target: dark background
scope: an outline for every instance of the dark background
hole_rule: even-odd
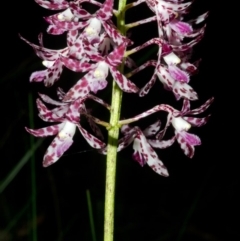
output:
[[[119,154],[117,171],[115,225],[115,240],[162,241],[219,241],[238,240],[240,236],[238,229],[239,225],[239,199],[237,194],[239,190],[239,178],[237,166],[238,156],[233,157],[235,149],[232,147],[230,135],[236,136],[231,108],[232,93],[235,79],[231,78],[228,53],[235,47],[228,40],[228,20],[224,19],[223,11],[227,12],[228,4],[224,5],[205,0],[195,0],[191,16],[196,16],[210,10],[205,38],[194,48],[193,59],[203,58],[197,76],[193,77],[190,83],[199,95],[199,100],[193,103],[192,107],[198,107],[211,97],[215,96],[215,101],[207,112],[212,114],[208,124],[200,128],[194,128],[190,131],[200,136],[203,145],[196,147],[195,157],[191,160],[184,156],[177,143],[167,150],[157,151],[170,173],[170,177],[166,178],[159,176],[147,166],[142,168],[131,158],[132,148],[130,147]],[[17,37],[19,33],[30,41],[37,44],[37,34],[44,32],[44,43],[46,47],[58,49],[65,47],[65,36],[47,36],[45,30],[47,26],[42,17],[53,13],[40,7],[32,0],[19,1],[13,0],[3,3],[1,10],[1,36],[0,101],[1,105],[0,174],[0,189],[5,184],[9,174],[13,173],[11,182],[0,192],[0,240],[33,240],[31,205],[32,197],[32,185],[37,194],[37,232],[38,240],[92,240],[90,229],[86,191],[90,190],[97,240],[102,240],[104,196],[105,157],[92,150],[78,132],[74,138],[74,144],[57,163],[47,168],[42,168],[42,158],[53,137],[46,138],[34,153],[34,159],[29,159],[19,172],[14,172],[17,165],[31,148],[29,134],[23,129],[29,125],[30,119],[34,115],[34,127],[39,128],[48,125],[38,119],[35,103],[38,92],[49,94],[56,99],[55,88],[59,85],[66,90],[80,77],[65,70],[59,82],[50,89],[44,88],[42,83],[29,83],[29,76],[34,71],[42,69],[41,60],[35,56],[33,50]],[[147,97],[140,99],[133,95],[124,95],[122,113],[122,117],[130,117],[161,103],[168,103],[177,108],[181,108],[181,102],[176,102],[171,92],[165,92],[158,81]],[[148,24],[132,29],[131,35],[136,45],[140,44],[157,35],[155,24]],[[127,13],[127,21],[132,22],[152,15],[150,10],[143,4]],[[133,81],[139,86],[143,86],[152,75],[152,67],[134,76]],[[107,121],[109,117],[106,111],[90,101],[87,106],[92,109],[94,115]],[[151,51],[155,48],[151,47],[133,56],[139,63],[144,60],[145,53],[156,60],[156,52]],[[164,123],[165,114],[155,114],[147,119],[139,122],[140,127],[145,127],[160,118]],[[98,95],[109,101],[108,90]],[[34,114],[31,113],[29,103],[33,104]],[[88,128],[84,118],[81,123]],[[36,179],[36,184],[34,184],[34,174]],[[35,143],[40,139],[34,138]],[[31,163],[35,163],[35,169]]]

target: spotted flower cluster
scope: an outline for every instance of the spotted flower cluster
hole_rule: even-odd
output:
[[[192,20],[184,21],[186,15],[192,2],[185,2],[181,0],[139,0],[126,6],[123,12],[142,3],[151,9],[154,16],[122,26],[127,30],[133,27],[155,21],[158,27],[158,36],[137,47],[131,48],[133,42],[127,37],[122,35],[112,21],[113,15],[117,16],[121,13],[113,9],[113,0],[106,0],[102,3],[92,0],[75,0],[71,1],[59,0],[34,0],[38,4],[44,8],[57,11],[57,13],[44,18],[49,25],[47,29],[47,34],[58,35],[65,34],[67,46],[59,50],[49,49],[43,46],[43,34],[38,34],[39,45],[33,44],[21,36],[19,37],[33,48],[36,54],[43,62],[45,69],[31,73],[30,82],[43,82],[45,86],[49,87],[59,80],[64,68],[81,74],[81,78],[65,93],[61,88],[57,88],[58,100],[54,100],[47,95],[39,94],[40,98],[36,100],[39,116],[43,121],[59,123],[35,130],[26,128],[29,133],[38,137],[55,136],[43,157],[43,166],[47,167],[57,161],[69,148],[73,142],[73,138],[77,129],[90,145],[105,155],[107,147],[102,134],[97,124],[102,122],[91,115],[85,105],[86,99],[91,99],[111,110],[110,105],[94,94],[105,89],[109,82],[107,77],[111,74],[112,78],[123,92],[136,94],[140,97],[147,95],[158,78],[165,89],[172,92],[176,99],[183,102],[183,106],[180,111],[166,104],[161,104],[134,117],[118,121],[121,128],[122,136],[118,142],[118,152],[133,143],[133,158],[142,166],[147,164],[157,173],[164,176],[168,176],[168,171],[154,150],[154,148],[163,149],[169,147],[177,140],[185,155],[192,158],[194,154],[194,147],[201,144],[200,137],[188,132],[191,126],[200,127],[206,123],[209,117],[199,118],[193,116],[203,112],[209,107],[213,100],[212,98],[198,108],[190,110],[190,102],[198,99],[197,94],[189,84],[190,78],[197,70],[197,63],[191,63],[191,50],[203,37],[205,26],[201,24],[207,17],[208,13],[203,14]],[[129,56],[152,44],[156,44],[158,48],[158,59],[149,61],[138,67]],[[166,125],[162,128],[159,120],[144,130],[130,124],[158,111],[164,111],[168,113]],[[145,86],[140,88],[128,78],[149,66],[154,66],[154,71],[150,80],[146,82]],[[83,128],[80,123],[82,114],[86,116],[92,129],[92,134]],[[126,76],[118,70],[118,66],[123,63],[132,70]],[[83,6],[85,1],[99,9],[94,13],[89,13]],[[174,130],[174,136],[168,140],[164,139],[166,131],[171,125]],[[48,109],[45,103],[55,107]]]

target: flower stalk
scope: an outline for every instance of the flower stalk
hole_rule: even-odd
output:
[[[112,126],[108,131],[107,157],[106,162],[106,170],[105,193],[105,197],[104,220],[104,241],[113,241],[114,237],[114,217],[115,195],[116,177],[117,155],[117,151],[119,135],[119,127],[118,123],[120,118],[121,109],[122,97],[123,92],[118,86],[115,81],[113,81],[112,90],[112,95],[110,117],[110,125]],[[125,12],[122,11],[126,4],[126,0],[120,0],[118,7],[117,26],[121,33],[125,36]],[[124,59],[119,67],[119,70],[122,74],[124,70]]]

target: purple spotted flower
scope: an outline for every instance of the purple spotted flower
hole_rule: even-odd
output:
[[[167,176],[169,175],[167,169],[164,165],[162,161],[158,158],[158,156],[152,147],[149,143],[147,138],[145,137],[152,136],[159,129],[157,125],[158,125],[158,123],[154,123],[156,124],[152,125],[148,128],[143,131],[138,127],[136,126],[132,128],[126,125],[121,128],[122,132],[125,136],[119,140],[118,151],[120,151],[125,148],[132,143],[133,143],[133,147],[134,151],[132,158],[136,161],[142,166],[146,164],[152,168],[155,172],[163,176]]]
[[[190,81],[190,77],[196,70],[196,66],[188,62],[183,62],[174,52],[170,52],[162,56],[162,49],[159,50],[159,56],[158,61],[149,61],[133,71],[137,72],[150,65],[155,66],[155,70],[149,82],[139,91],[139,95],[142,97],[146,95],[152,87],[156,81],[157,77],[163,85],[166,90],[172,91],[175,96],[177,100],[182,99],[197,100],[198,98],[197,93],[193,89],[188,83]],[[160,61],[162,57],[163,61]]]
[[[39,4],[41,6],[47,9],[54,10],[60,10],[65,9],[69,6],[67,1],[63,0],[48,0],[50,1],[42,0],[35,0],[35,2]]]
[[[178,1],[154,0],[146,0],[146,2],[148,6],[155,14],[159,16],[161,21],[165,23],[169,23],[170,21],[174,19],[179,15],[185,13],[188,8],[192,3],[193,2],[182,3],[182,1]]]
[[[197,94],[189,84],[188,85],[189,79],[189,75],[187,71],[183,70],[177,66],[181,61],[181,60],[177,55],[172,52],[163,57],[167,66],[163,64],[157,66],[157,75],[159,79],[167,90],[169,90],[173,92],[177,100],[181,98],[185,98],[190,100],[194,100],[198,99]]]
[[[157,21],[159,38],[160,43],[157,61],[149,61],[131,72],[135,73],[151,65],[156,67],[151,79],[147,82],[145,86],[140,89],[139,94],[141,97],[147,94],[156,81],[157,77],[163,85],[165,89],[173,92],[177,100],[182,99],[197,100],[198,98],[196,91],[189,85],[190,76],[197,71],[197,66],[189,62],[190,54],[189,54],[194,46],[202,39],[205,29],[205,25],[201,28],[195,29],[196,26],[204,21],[207,17],[208,13],[203,14],[192,20],[184,21],[184,18],[192,2],[188,2],[184,3],[180,0],[173,1],[161,0],[149,0],[145,1],[148,6],[155,14],[155,18],[151,18],[147,21],[143,20],[138,22],[139,25],[153,20]],[[141,49],[152,43],[151,40],[137,48]],[[140,0],[132,4],[137,5],[144,2]],[[185,38],[192,39],[191,41],[184,41],[187,39]]]
[[[209,114],[207,117],[199,118],[190,116],[199,114],[203,112],[210,106],[214,99],[212,98],[211,98],[198,108],[191,110],[190,109],[190,101],[184,98],[182,110],[180,111],[169,112],[167,122],[165,127],[163,131],[157,134],[157,139],[162,138],[170,124],[173,126],[175,134],[176,139],[179,144],[185,155],[191,158],[193,157],[194,153],[194,146],[201,145],[201,141],[199,137],[195,135],[188,132],[191,127],[194,126],[199,127],[207,123],[208,120],[210,116]]]
[[[90,60],[98,62],[95,64],[89,65],[89,72],[82,78],[68,91],[62,101],[67,101],[67,102],[75,100],[78,98],[82,98],[86,96],[90,91],[97,93],[97,91],[105,88],[107,84],[106,77],[107,79],[109,69],[114,79],[122,90],[126,92],[130,92],[137,93],[138,89],[135,84],[130,81],[122,74],[118,71],[116,67],[121,63],[125,49],[125,44],[123,43],[111,53],[105,57],[103,57],[99,54],[90,50],[92,49],[84,50],[88,53]],[[70,70],[78,72],[83,70],[83,67],[80,61],[64,57],[60,57],[65,66],[69,68]],[[84,46],[87,48],[88,46]]]
[[[47,69],[39,71],[34,72],[30,77],[30,82],[44,82],[45,86],[49,87],[50,86],[51,86],[59,79],[62,72],[63,66],[62,61],[61,63],[60,57],[61,55],[66,56],[68,53],[68,48],[64,48],[59,50],[54,50],[43,47],[42,34],[39,34],[39,40],[40,46],[34,44],[30,42],[21,36],[20,37],[20,38],[32,47],[37,55],[37,56],[43,60],[43,65],[48,68]]]
[[[99,3],[100,9],[94,14],[89,13],[79,5],[84,2],[89,2],[94,4],[97,2],[91,1],[79,0],[81,1],[70,1],[64,11],[45,18],[45,19],[50,25],[47,30],[48,33],[57,35],[62,33],[66,31],[79,30],[83,29],[82,35],[87,38],[90,43],[99,42],[100,40],[100,34],[103,26],[104,30],[113,41],[118,45],[126,41],[126,38],[120,34],[110,19],[113,13],[113,0],[107,0],[102,4]]]
[[[147,137],[147,141],[146,148],[150,145],[154,148],[158,148],[163,149],[171,146],[176,139],[179,144],[185,155],[192,158],[194,154],[194,146],[201,144],[200,138],[193,134],[187,132],[193,126],[199,127],[207,123],[209,116],[201,118],[192,117],[192,115],[200,114],[206,110],[215,99],[211,98],[198,108],[190,110],[190,101],[184,98],[182,110],[179,111],[170,106],[166,105],[158,105],[136,116],[129,119],[128,122],[133,122],[152,114],[160,111],[164,111],[168,113],[167,120],[165,127],[160,131],[160,123],[159,121],[155,123],[142,132],[138,127],[131,128],[125,125],[122,130],[124,134],[123,138],[119,140],[119,144],[118,151],[122,150],[132,142],[137,134],[138,133],[138,142],[141,147],[140,152],[136,152],[136,157],[140,164],[145,163],[143,158],[139,157],[145,157],[145,155],[141,155],[141,151],[146,150],[142,144],[142,141],[145,141],[144,137]],[[170,125],[172,125],[176,134],[168,140],[163,140],[166,132]],[[151,137],[155,135],[155,139]]]
[[[79,124],[80,118],[79,110],[82,106],[84,102],[84,99],[79,99],[69,104],[62,113],[58,108],[59,112],[58,114],[55,108],[53,111],[48,110],[40,101],[38,107],[40,111],[40,116],[42,116],[44,121],[58,122],[62,123],[35,130],[27,128],[26,129],[29,133],[37,137],[44,137],[53,135],[57,135],[56,136],[48,148],[44,156],[43,161],[43,166],[46,167],[56,162],[69,148],[73,143],[73,137],[77,128],[78,128],[80,132],[89,144],[94,148],[99,149],[104,147],[105,145],[104,143],[89,133]],[[50,101],[46,96],[42,95],[43,99]]]
[[[66,93],[59,87],[57,91],[58,101],[46,95],[40,93],[37,101],[37,107],[39,111],[39,116],[43,121],[59,123],[47,127],[35,130],[25,128],[33,136],[43,137],[51,135],[55,137],[45,153],[43,165],[48,166],[57,161],[73,143],[73,139],[77,128],[92,147],[98,149],[100,153],[106,154],[108,148],[103,141],[104,137],[98,124],[102,125],[108,129],[121,127],[123,137],[119,139],[117,150],[121,150],[133,143],[133,158],[142,166],[147,164],[157,173],[163,176],[168,176],[168,171],[155,152],[153,148],[164,149],[170,147],[176,140],[187,157],[193,158],[194,153],[194,147],[201,144],[200,137],[188,132],[191,126],[201,126],[206,123],[209,116],[202,118],[192,117],[201,113],[207,109],[214,99],[211,99],[198,108],[190,110],[190,102],[198,99],[197,93],[190,85],[190,77],[197,72],[198,61],[192,62],[191,54],[194,46],[202,39],[206,25],[198,26],[207,18],[208,13],[203,14],[192,20],[186,20],[186,16],[193,1],[185,2],[181,0],[138,0],[128,5],[120,12],[113,9],[113,0],[106,0],[102,3],[92,0],[75,0],[71,1],[59,0],[35,0],[37,4],[49,10],[57,10],[57,13],[44,18],[49,24],[46,32],[53,35],[66,34],[66,46],[58,50],[49,49],[43,46],[42,34],[39,35],[39,45],[34,44],[20,36],[20,38],[33,48],[38,57],[42,60],[46,69],[34,72],[30,78],[30,82],[42,82],[47,86],[52,86],[60,77],[65,67],[74,72],[82,74],[77,82],[70,86]],[[183,99],[183,106],[181,112],[168,104],[160,104],[134,117],[119,121],[115,126],[93,116],[86,103],[90,99],[111,111],[113,107],[98,97],[110,81],[109,71],[113,80],[123,92],[137,94],[141,97],[147,95],[158,78],[165,89],[172,92],[177,100]],[[127,33],[123,36],[114,24],[112,18],[113,14],[118,18],[118,23],[124,23],[123,19],[119,21],[124,15],[127,9],[136,6],[141,3],[145,3],[152,11],[154,16],[121,26],[121,32]],[[139,25],[148,23],[156,20],[158,31],[157,36],[136,47],[132,47],[133,42],[125,36],[131,36],[127,31],[131,28]],[[138,67],[131,55],[154,43],[158,45],[157,60],[150,60]],[[167,120],[165,126],[161,128],[161,121],[159,120],[142,131],[137,125],[130,128],[129,124],[137,121],[159,111],[167,112]],[[149,66],[153,66],[154,70],[151,79],[140,89],[129,79],[135,74]],[[80,124],[80,118],[84,114],[95,136],[86,131]],[[96,12],[90,13],[83,8],[85,1],[98,7]],[[175,131],[171,139],[166,139],[166,132],[171,125]],[[117,68],[124,62],[127,71],[132,71],[125,75]],[[55,106],[49,110],[48,105]]]

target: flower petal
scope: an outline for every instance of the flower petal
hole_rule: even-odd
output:
[[[39,71],[37,71],[33,72],[30,77],[30,82],[41,82],[45,79],[47,74],[48,74],[47,69]]]
[[[195,19],[188,21],[190,24],[198,24],[204,21],[205,19],[206,21],[207,16],[208,18],[209,12],[207,12],[199,16]]]
[[[184,154],[190,158],[192,158],[194,155],[195,149],[193,145],[191,145],[187,142],[185,140],[180,134],[179,132],[175,132],[177,141],[179,144],[181,149],[183,150]]]
[[[78,18],[83,19],[87,19],[91,17],[92,15],[85,10],[83,8],[79,7],[79,3],[77,2],[78,3],[74,2],[69,2],[69,5],[70,9],[74,16],[76,16]]]
[[[129,131],[133,130],[127,123],[125,126],[124,124],[121,128],[121,133],[125,135],[129,133]]]
[[[98,79],[94,80],[90,83],[89,82],[90,88],[90,90],[94,93],[96,94],[99,90],[105,89],[108,83],[105,79],[99,79],[97,80]]]
[[[190,100],[197,100],[198,98],[197,94],[193,89],[192,87],[185,83],[181,83],[176,81],[173,87],[173,93],[178,96],[178,95],[182,98],[186,98]]]
[[[137,86],[132,82],[129,80],[114,67],[110,66],[109,67],[110,71],[114,79],[120,88],[121,89],[125,92],[132,93],[137,93],[139,90]]]
[[[106,145],[106,144],[97,138],[92,135],[88,132],[82,127],[79,124],[78,126],[79,130],[83,136],[90,146],[96,149],[101,149],[105,147]]]
[[[63,66],[60,60],[58,59],[57,59],[52,66],[45,70],[33,72],[30,77],[30,82],[39,82],[44,81],[45,86],[48,87],[52,86],[60,77],[62,72]]]
[[[20,35],[19,36],[19,37],[33,48],[35,52],[38,57],[44,60],[53,61],[54,61],[59,58],[59,56],[60,54],[65,55],[68,51],[68,49],[66,48],[58,50],[54,50],[50,49],[40,46],[34,44],[30,42],[24,38]]]
[[[52,142],[48,148],[44,156],[43,161],[43,166],[46,167],[50,166],[51,165],[57,161],[69,148],[72,144],[73,142],[74,141],[70,138],[63,139],[57,135]]]
[[[65,94],[65,93],[62,88],[58,87],[57,90],[57,95],[60,100],[62,100],[64,98]]]
[[[187,114],[194,115],[199,114],[203,112],[211,105],[214,100],[213,96],[212,98],[211,98],[208,100],[202,105],[198,108],[195,109],[188,112]]]
[[[62,105],[58,107],[51,110],[48,110],[46,106],[39,100],[41,99],[37,99],[37,107],[39,111],[39,116],[43,121],[50,122],[60,122],[64,121],[65,114],[66,114],[69,108],[69,106],[67,103],[63,103],[66,105]]]
[[[185,141],[191,145],[201,145],[201,141],[199,137],[197,135],[191,134],[187,132],[183,131],[181,131],[180,134],[184,139]]]
[[[68,2],[64,0],[54,0],[50,1],[42,0],[35,0],[35,2],[39,4],[41,7],[52,10],[59,10],[66,9],[68,6]]]
[[[161,65],[160,65],[157,71],[157,75],[160,81],[161,81],[165,88],[169,89],[167,90],[172,90],[173,86],[176,81],[174,80],[170,74],[168,69],[165,66]]]
[[[91,61],[97,62],[101,61],[105,61],[104,59],[98,51],[98,49],[87,41],[85,40],[87,39],[83,40],[84,46],[84,50],[86,54]]]
[[[154,73],[149,81],[145,86],[141,88],[139,92],[139,96],[142,97],[146,95],[155,83],[156,82],[157,74],[158,73]]]
[[[160,130],[161,126],[161,122],[162,121],[158,120],[157,121],[146,128],[143,132],[143,134],[147,137],[153,136],[154,135]]]
[[[61,56],[60,58],[64,65],[65,66],[69,69],[75,72],[84,72],[88,71],[92,69],[94,65],[90,64],[86,62],[82,62],[78,60],[72,59],[67,57]]]
[[[139,164],[143,166],[146,163],[157,173],[161,175],[166,177],[169,175],[167,170],[163,163],[161,162],[156,153],[153,149],[148,143],[145,137],[138,127],[138,130],[136,138],[134,140],[133,146],[134,152],[133,157],[137,162],[138,160]]]
[[[39,113],[39,114],[43,115],[50,112],[43,102],[38,98],[36,101],[37,106]]]
[[[59,26],[53,25],[49,25],[46,31],[48,34],[55,35],[59,35],[63,34],[66,30],[62,28],[57,27]]]
[[[118,152],[129,146],[133,141],[136,136],[136,131],[133,129],[131,129],[131,132],[127,133],[124,137],[120,138],[118,142],[118,146],[117,150]]]
[[[50,126],[34,130],[29,128],[25,127],[26,131],[35,136],[36,137],[44,137],[48,136],[55,135],[64,127],[64,123],[61,123],[61,124]]]
[[[72,102],[71,103],[69,106],[68,112],[66,113],[66,117],[69,121],[74,123],[77,124],[80,120],[80,110],[83,108],[84,104],[85,98],[79,98],[74,101]]]
[[[179,34],[183,35],[191,33],[193,30],[191,25],[185,22],[183,22],[175,19],[173,20],[169,23],[169,24],[172,29]]]
[[[56,17],[54,17],[51,19],[54,25],[55,25],[59,28],[61,28],[65,30],[65,31],[76,30],[81,29],[85,27],[89,24],[89,21],[84,21],[80,22],[76,21],[75,20],[74,18],[70,20],[69,21],[66,17],[66,19],[62,20],[59,19],[59,15]],[[72,17],[74,17],[73,14]]]
[[[189,117],[183,117],[183,119],[184,119],[192,125],[195,126],[199,127],[205,125],[210,117],[210,115],[207,115],[209,116],[203,118]]]
[[[78,34],[76,33],[76,36],[68,34],[67,36],[68,36],[67,42],[69,47],[69,51],[68,55],[69,57],[73,57],[73,59],[75,59],[79,60],[81,64],[85,64],[84,63],[88,64],[89,59],[86,55],[86,52],[84,48],[83,41],[83,35],[81,34],[77,37]],[[72,31],[68,31],[68,33],[73,32],[79,32],[76,30]]]
[[[159,3],[160,4],[165,8],[171,10],[178,12],[182,11],[188,8],[192,3],[193,2],[179,3],[180,2],[176,3],[166,2],[167,1],[160,0]]]
[[[88,121],[90,127],[94,133],[100,140],[104,140],[104,137],[101,130],[91,118],[87,117],[87,121]]]
[[[163,140],[159,141],[161,140],[148,139],[148,143],[154,148],[158,148],[163,149],[170,147],[175,141],[176,137],[174,135],[171,139],[167,140]]]
[[[190,34],[186,34],[185,37],[190,38],[195,38],[199,36],[204,34],[205,32],[206,26],[205,24],[202,28],[196,29],[191,33]]]
[[[199,35],[198,37],[191,41],[185,44],[179,45],[171,45],[171,46],[173,50],[174,51],[178,52],[178,51],[182,52],[180,51],[185,51],[189,50],[195,45],[203,38],[203,34]]]
[[[164,136],[167,130],[171,123],[173,118],[173,114],[171,113],[169,113],[167,117],[167,121],[163,130],[162,130],[156,135],[156,139],[161,140],[162,140],[162,139]]]
[[[59,101],[56,101],[51,98],[48,96],[44,94],[38,93],[41,98],[45,103],[50,103],[48,104],[59,106],[65,105],[67,104]]]
[[[105,0],[105,1],[102,6],[96,13],[96,15],[100,20],[104,21],[108,20],[112,17],[113,11],[113,0]]]
[[[87,74],[81,79],[71,88],[70,89],[65,95],[63,99],[64,102],[71,102],[79,98],[84,98],[90,92],[90,88],[89,81],[93,78],[92,75],[93,74],[91,70],[88,74]]]
[[[189,77],[188,73],[187,73],[184,71],[180,69],[175,65],[169,65],[168,67],[169,73],[173,79],[174,79],[180,82],[184,83],[188,83],[189,81]]]
[[[82,29],[88,25],[90,23],[87,21],[82,22],[68,21],[62,21],[54,17],[49,21],[51,21],[53,22],[53,26],[55,26],[54,30],[55,29],[60,29],[58,30],[65,32],[63,31],[68,31]],[[51,34],[53,34],[52,32],[48,32],[51,30],[49,29],[46,31]],[[48,22],[49,20],[45,18]]]
[[[108,21],[108,23],[106,22],[102,22],[102,24],[107,34],[113,41],[113,42],[119,46],[120,45],[124,42],[128,42],[127,38],[121,35],[114,25],[112,23]]]
[[[184,98],[183,100],[183,104],[181,112],[183,114],[188,113],[190,109],[190,101],[189,100]]]
[[[197,67],[194,65],[190,63],[186,62],[181,62],[179,65],[184,71],[189,72],[187,73],[192,75],[197,72]]]
[[[118,47],[114,49],[114,51],[109,54],[106,58],[107,63],[112,66],[116,67],[120,64],[121,64],[123,56],[124,56],[125,49],[126,47],[125,43],[122,44],[118,46]]]
[[[105,79],[95,77],[96,73],[94,71],[96,71],[96,69],[93,71],[90,71],[72,87],[65,95],[63,99],[64,102],[70,102],[75,100],[79,98],[83,98],[87,96],[90,91],[95,91],[95,92],[101,89],[106,87],[107,81],[106,83]]]
[[[68,31],[67,34],[67,45],[70,47],[74,44],[77,39],[79,32],[76,30],[70,30],[72,31]]]

